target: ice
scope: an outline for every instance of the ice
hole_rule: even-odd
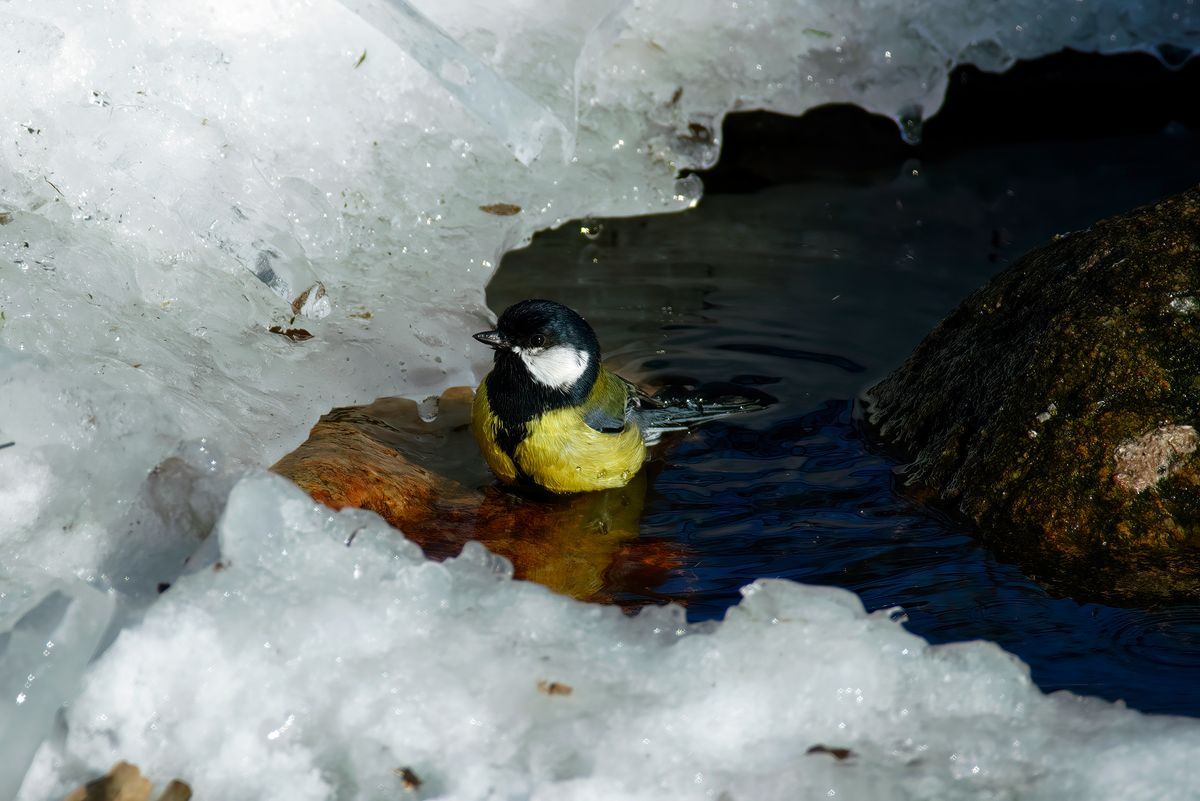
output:
[[[700,181],[679,172],[717,159],[724,113],[762,107],[795,114],[827,101],[850,101],[898,120],[912,139],[940,102],[950,68],[968,60],[990,69],[1066,46],[1101,51],[1140,49],[1180,57],[1195,50],[1196,10],[1191,0],[979,3],[863,0],[856,2],[521,0],[484,4],[462,0],[215,0],[205,4],[121,0],[0,0],[0,363],[0,445],[0,517],[5,566],[46,580],[112,589],[124,635],[89,676],[86,693],[35,761],[24,797],[48,798],[116,754],[207,783],[207,795],[241,797],[273,776],[297,796],[394,797],[393,757],[429,772],[421,793],[478,797],[493,785],[516,797],[663,797],[728,783],[731,798],[758,797],[844,776],[865,795],[894,786],[924,798],[950,765],[972,783],[977,740],[991,793],[1034,797],[1053,786],[1070,799],[1178,788],[1180,743],[1192,743],[1193,724],[1146,718],[1078,700],[1045,699],[992,647],[928,651],[890,622],[849,609],[825,628],[772,627],[753,616],[773,603],[804,616],[847,610],[845,595],[763,584],[722,627],[665,645],[644,630],[667,611],[632,620],[496,577],[476,551],[450,566],[427,565],[398,543],[392,584],[405,583],[404,601],[365,609],[385,596],[313,565],[255,555],[245,533],[256,526],[299,541],[314,511],[275,485],[255,478],[225,507],[238,477],[287,453],[327,409],[399,394],[418,398],[476,380],[485,359],[468,335],[489,323],[482,290],[503,253],[569,218],[683,210],[698,201]],[[271,570],[198,571],[220,514],[225,542]],[[879,655],[901,641],[964,693],[962,713],[940,680]],[[586,687],[567,698],[537,693],[542,666],[534,635],[565,668],[547,679]],[[423,688],[404,723],[377,714],[384,686]],[[857,762],[794,751],[826,739],[855,748]],[[244,639],[256,631],[309,650],[286,658]],[[93,719],[106,691],[128,700],[106,727]],[[1017,729],[1013,697],[1023,697],[1022,746],[988,750]],[[379,572],[380,550],[356,545],[313,552],[359,555]],[[1132,774],[1137,762],[1157,765],[1153,788]],[[914,745],[903,746],[901,708],[916,722]],[[839,713],[855,737],[840,740],[828,722]],[[270,330],[305,329],[313,338],[298,342]],[[312,632],[281,600],[312,613]],[[342,671],[336,655],[377,672]],[[513,216],[488,213],[497,203],[520,207]],[[612,768],[650,759],[654,771]],[[823,677],[852,693],[830,696]],[[587,697],[611,692],[612,709]]]
[[[74,695],[79,679],[109,625],[114,605],[112,597],[79,581],[57,582],[36,574],[19,571],[0,573],[0,744],[0,797],[13,798],[20,787],[31,758],[51,729],[57,710]]]
[[[405,0],[340,0],[347,6],[395,41],[453,96],[491,129],[524,165],[528,165],[542,150],[548,137],[557,131],[565,149],[573,148],[573,131],[569,131],[563,120],[500,76],[489,66],[447,33],[436,26]]]
[[[330,513],[281,478],[261,473],[235,487],[219,529],[221,564],[182,579],[101,657],[67,714],[69,733],[61,749],[44,749],[32,774],[47,783],[25,788],[24,799],[55,797],[81,778],[124,757],[155,777],[180,777],[210,796],[229,800],[387,798],[401,794],[396,769],[407,768],[422,780],[422,797],[583,799],[804,798],[1184,798],[1200,730],[1192,720],[1147,717],[1112,704],[1038,692],[1021,662],[986,642],[930,647],[885,611],[868,614],[850,592],[774,581],[756,582],[722,625],[688,626],[674,605],[627,618],[616,609],[583,604],[509,577],[506,564],[475,545],[447,564],[432,563],[370,512]],[[806,751],[816,746],[851,749],[848,759]]]

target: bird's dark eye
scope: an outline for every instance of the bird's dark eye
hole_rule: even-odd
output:
[[[536,334],[530,338],[530,344],[534,347],[541,347],[545,344],[546,340],[545,336],[540,334]]]

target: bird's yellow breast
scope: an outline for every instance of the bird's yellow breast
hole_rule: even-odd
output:
[[[621,432],[607,433],[594,430],[584,421],[581,408],[565,408],[548,411],[527,423],[527,435],[517,445],[511,459],[499,443],[501,421],[491,412],[485,382],[478,389],[473,406],[472,429],[481,450],[492,471],[505,483],[519,483],[521,473],[543,488],[558,493],[573,493],[623,487],[637,474],[646,458],[646,450],[640,430],[636,424],[630,423]]]

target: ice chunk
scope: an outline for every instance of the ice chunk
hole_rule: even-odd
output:
[[[30,572],[0,572],[0,744],[0,798],[14,798],[36,749],[51,730],[56,711],[73,696],[83,672],[107,628],[114,608],[113,597],[80,581],[60,582]]]
[[[566,123],[517,87],[507,82],[491,68],[427,18],[406,0],[339,0],[390,37],[434,77],[446,90],[486,123],[522,163],[529,164],[542,150],[551,134],[557,132],[561,137],[566,155],[573,149],[573,132]]]
[[[653,609],[630,619],[613,608],[583,604],[510,577],[505,564],[476,546],[443,565],[424,561],[416,548],[368,512],[329,512],[279,477],[259,474],[235,487],[220,528],[221,562],[181,581],[101,658],[69,712],[66,744],[43,752],[21,799],[47,799],[123,757],[152,775],[183,777],[201,794],[228,799],[370,799],[399,795],[403,768],[420,780],[426,798],[717,798],[791,799],[801,797],[971,799],[1015,794],[1032,799],[1169,798],[1189,782],[1190,756],[1200,745],[1200,722],[1141,715],[1117,705],[1036,690],[1023,664],[990,643],[932,646],[904,630],[888,611],[867,614],[850,592],[774,581],[756,582],[723,623],[689,627],[679,606]],[[53,779],[49,763],[72,767]]]
[[[131,595],[154,596],[157,584],[172,581],[182,570],[186,559],[210,531],[221,510],[237,469],[211,441],[185,438],[185,431],[168,432],[167,416],[153,395],[153,379],[129,365],[100,364],[98,373],[111,368],[129,382],[123,390],[101,381],[88,384],[88,376],[54,369],[44,358],[22,355],[0,345],[0,397],[4,397],[4,416],[0,421],[0,441],[14,443],[0,451],[0,539],[5,549],[5,564],[66,579],[95,577]]]

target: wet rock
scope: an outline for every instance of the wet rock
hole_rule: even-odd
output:
[[[640,540],[639,525],[647,484],[645,469],[625,487],[561,498],[536,498],[511,493],[496,486],[469,431],[471,390],[455,388],[422,404],[402,398],[384,398],[366,406],[335,409],[320,419],[304,444],[270,468],[298,484],[316,500],[336,509],[351,506],[375,511],[424,549],[427,556],[439,559],[457,555],[467,541],[476,540],[513,562],[514,575],[578,598],[604,602],[630,592],[645,596],[682,562],[683,550],[675,544]]]
[[[1200,192],[1198,188],[1065,236],[1025,256],[964,302],[931,333],[902,367],[868,392],[869,416],[884,441],[912,459],[902,478],[913,495],[966,516],[1001,554],[1019,561],[1036,578],[1078,597],[1133,603],[1200,596],[1200,444],[1195,427],[1200,416]]]

